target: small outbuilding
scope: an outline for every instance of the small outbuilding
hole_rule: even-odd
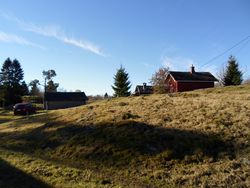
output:
[[[197,89],[210,88],[214,87],[214,82],[219,81],[209,72],[195,72],[195,68],[192,64],[190,71],[191,72],[185,72],[169,71],[169,74],[167,75],[166,82],[167,87],[168,85],[169,92],[176,92],[191,91]]]
[[[74,107],[86,104],[86,102],[88,99],[84,92],[46,92],[44,95],[44,109],[48,110],[57,109],[61,109],[65,108]]]
[[[153,87],[148,85],[145,83],[142,84],[144,85],[137,85],[133,94],[134,95],[138,96],[141,95],[146,95],[153,94]]]

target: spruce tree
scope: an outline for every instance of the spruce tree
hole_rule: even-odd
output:
[[[27,87],[25,90],[25,82],[23,82],[24,73],[18,60],[14,59],[13,61],[9,58],[7,58],[3,64],[2,68],[1,69],[0,79],[1,91],[1,101],[3,104],[3,106],[6,106],[20,102],[21,102],[21,96],[25,94]]]
[[[131,87],[131,82],[129,81],[129,77],[127,72],[124,70],[126,69],[121,66],[117,71],[117,72],[114,77],[114,86],[112,86],[113,89],[115,93],[115,96],[119,97],[123,97],[128,96],[130,95],[130,91],[129,90]]]
[[[228,63],[226,69],[226,70],[223,75],[222,81],[225,86],[234,85],[240,85],[242,82],[243,81],[242,76],[242,72],[240,71],[238,66],[239,66],[237,62],[236,58],[231,55],[229,58]]]
[[[28,95],[29,94],[29,90],[28,86],[25,81],[22,81],[21,84],[22,95]]]

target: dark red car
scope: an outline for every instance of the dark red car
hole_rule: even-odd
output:
[[[27,115],[31,114],[36,113],[36,111],[35,107],[33,107],[31,103],[17,103],[19,104],[15,104],[14,108],[13,106],[14,115]]]

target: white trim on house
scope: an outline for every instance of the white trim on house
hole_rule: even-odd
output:
[[[176,83],[176,81],[173,76],[169,73],[168,76],[169,74],[171,78],[172,76],[172,78]],[[166,78],[167,80],[168,75]]]

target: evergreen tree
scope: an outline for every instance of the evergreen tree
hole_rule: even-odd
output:
[[[230,55],[228,62],[226,69],[226,70],[223,75],[222,80],[222,81],[225,86],[234,85],[240,85],[242,82],[243,81],[242,76],[242,72],[240,71],[238,66],[239,66],[235,57],[231,56]]]
[[[27,85],[25,81],[22,81],[21,84],[22,95],[28,95],[29,94],[29,90]]]
[[[11,61],[8,57],[3,64],[2,68],[1,69],[0,79],[1,91],[1,102],[5,104],[3,105],[6,106],[20,102],[21,102],[21,96],[25,94],[25,82],[23,82],[24,73],[18,60],[14,59],[16,60]]]
[[[0,79],[2,84],[6,86],[13,86],[17,84],[20,84],[20,81],[23,80],[24,74],[20,64],[16,59],[13,61],[10,60],[10,58],[7,58],[4,63],[1,70],[1,79]]]
[[[130,91],[129,90],[131,87],[131,82],[130,84],[128,73],[124,70],[126,69],[121,66],[117,71],[117,72],[114,77],[114,86],[112,86],[113,89],[115,93],[115,96],[119,97],[123,97],[128,96],[130,95]]]
[[[108,93],[105,93],[104,95],[104,99],[108,99],[109,97]]]
[[[5,95],[5,89],[3,85],[2,85],[0,81],[0,107],[4,107],[5,105],[5,97],[4,99]]]

